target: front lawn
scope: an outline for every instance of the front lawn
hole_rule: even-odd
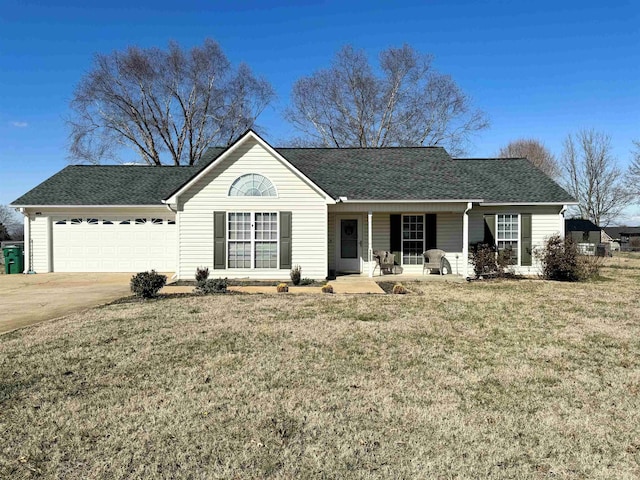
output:
[[[564,284],[530,280],[478,282],[468,284],[412,283],[406,286],[420,295],[339,296],[235,295],[165,299],[153,302],[116,304],[0,336],[0,478],[618,478],[640,477],[640,259],[617,257],[610,261],[601,281],[582,284]]]

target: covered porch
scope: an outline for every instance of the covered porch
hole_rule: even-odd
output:
[[[446,252],[446,259],[450,267],[449,274],[464,278],[468,277],[469,211],[472,205],[469,201],[433,202],[368,202],[364,201],[352,202],[345,200],[328,207],[328,264],[329,274],[374,277],[380,275],[373,252],[386,251],[394,255],[395,264],[393,275],[396,280],[411,280],[441,275],[429,275],[430,270],[423,270],[423,252],[430,249],[440,249]]]

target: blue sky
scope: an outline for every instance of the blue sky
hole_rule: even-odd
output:
[[[433,53],[437,70],[451,74],[476,105],[487,112],[492,127],[477,137],[470,156],[493,156],[506,143],[520,137],[537,137],[559,156],[564,136],[581,128],[593,128],[610,133],[621,167],[628,163],[633,139],[640,139],[640,3],[632,1],[608,2],[596,1],[414,1],[395,2],[325,1],[272,2],[268,1],[112,1],[92,6],[90,1],[28,1],[0,0],[0,204],[8,203],[66,165],[68,103],[79,78],[90,68],[93,55],[123,49],[130,45],[165,47],[171,38],[185,47],[201,44],[206,36],[217,40],[233,63],[243,61],[274,85],[279,100],[258,121],[266,130],[266,139],[275,145],[295,132],[280,118],[294,80],[328,64],[337,50],[346,43],[364,49],[373,57],[384,48],[408,43],[421,52]],[[640,206],[626,210],[630,220],[640,224]]]

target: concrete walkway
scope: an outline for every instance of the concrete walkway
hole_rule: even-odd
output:
[[[0,334],[22,327],[55,318],[110,302],[131,294],[129,284],[132,274],[128,273],[52,273],[28,275],[18,274],[10,275],[0,274]]]

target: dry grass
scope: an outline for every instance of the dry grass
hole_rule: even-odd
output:
[[[640,260],[620,257],[610,260],[602,281],[583,284],[562,284],[529,280],[463,284],[409,284],[409,289],[421,295],[291,297],[280,295],[242,295],[171,299],[143,304],[115,305],[0,336],[0,478],[636,478],[640,477]]]

